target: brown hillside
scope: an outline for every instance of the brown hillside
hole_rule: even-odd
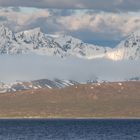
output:
[[[0,94],[0,117],[32,117],[36,118],[40,117],[51,118],[83,118],[87,117],[92,118],[96,117],[105,118],[123,118],[128,117],[133,118],[137,117],[140,118],[140,82],[124,82],[120,83],[106,83],[98,84],[80,85],[69,87],[62,89],[48,89],[30,90],[13,93]]]

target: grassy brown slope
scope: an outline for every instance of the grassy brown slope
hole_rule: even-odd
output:
[[[117,83],[104,83],[100,85],[97,84],[93,85],[81,85],[69,87],[62,89],[52,89],[54,90],[47,89],[33,90],[23,91],[16,93],[8,94],[10,93],[4,94],[0,94],[0,117],[37,117],[54,118],[56,117],[61,118],[65,118],[94,117],[108,118],[133,117],[140,117],[140,82],[125,82],[121,84]]]

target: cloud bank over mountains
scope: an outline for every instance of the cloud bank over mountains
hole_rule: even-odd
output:
[[[6,7],[10,6],[15,7],[28,7],[45,8],[51,8],[68,9],[66,8],[73,9],[78,9],[76,8],[85,9],[103,10],[106,11],[135,11],[139,10],[140,4],[139,0],[105,0],[23,0],[0,0],[0,4],[2,7]]]
[[[25,81],[41,79],[47,78],[52,80],[56,78],[59,79],[70,80],[74,80],[80,82],[86,82],[89,80],[96,80],[118,81],[123,81],[133,77],[140,77],[140,61],[133,61],[129,60],[125,61],[113,61],[105,59],[98,59],[92,60],[80,59],[72,57],[66,58],[68,59],[64,59],[57,57],[44,56],[36,55],[19,55],[15,56],[3,55],[5,56],[0,56],[0,60],[1,70],[0,75],[1,79],[0,80],[3,82],[15,82],[16,80]]]
[[[140,12],[115,13],[109,12],[98,12],[91,10],[73,10],[47,9],[25,8],[17,8],[19,9],[11,8],[1,8],[0,11],[0,23],[2,23],[8,25],[12,30],[16,31],[20,31],[29,29],[37,27],[41,27],[41,28],[45,33],[52,34],[68,34],[78,38],[86,42],[91,43],[92,43],[99,40],[100,41],[118,41],[129,34],[130,33],[136,30],[140,29]]]
[[[0,0],[0,23],[3,23],[7,25],[15,31],[20,31],[32,28],[39,27],[45,32],[49,34],[68,34],[90,43],[96,43],[99,45],[108,45],[112,46],[115,45],[110,42],[118,42],[130,33],[139,29],[140,27],[140,1],[138,0],[79,0],[22,0]],[[104,42],[108,42],[107,44]]]

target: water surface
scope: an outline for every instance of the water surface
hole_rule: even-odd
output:
[[[140,140],[140,120],[88,120],[32,120],[28,120],[24,119],[26,120],[0,120],[0,140]]]

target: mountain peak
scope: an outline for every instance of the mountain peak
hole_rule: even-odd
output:
[[[127,38],[119,43],[116,47],[116,48],[111,51],[113,52],[109,52],[107,55],[108,58],[115,60],[135,60],[140,59],[140,30],[136,30],[138,31],[133,32],[127,36]]]
[[[25,34],[29,34],[27,33],[32,34],[37,34],[41,32],[42,32],[40,27],[36,27],[38,28],[34,28],[29,30],[23,31]]]
[[[0,23],[0,29],[7,28],[9,28],[3,24]]]
[[[140,29],[133,31],[131,34],[135,35],[138,36],[136,35],[140,36]]]
[[[133,32],[124,40],[124,46],[127,48],[136,48],[140,47],[140,30]]]
[[[13,37],[13,33],[8,27],[3,24],[0,24],[0,36],[4,38],[4,37],[8,37],[9,36]]]

